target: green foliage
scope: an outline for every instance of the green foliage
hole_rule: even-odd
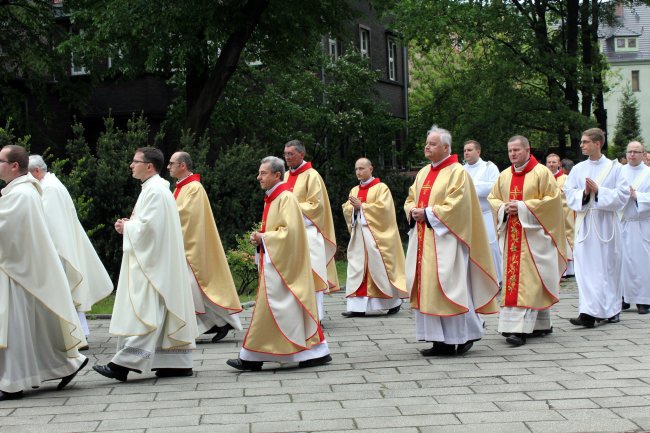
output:
[[[622,94],[622,98],[620,102],[619,110],[613,143],[617,148],[625,149],[629,141],[640,140],[641,134],[641,130],[639,110],[639,103],[629,84],[624,87]]]
[[[258,281],[258,269],[255,263],[256,247],[250,243],[250,234],[254,231],[259,231],[261,225],[258,223],[249,231],[235,237],[236,243],[236,247],[227,251],[226,254],[229,266],[238,288],[238,292],[240,296],[252,295],[257,287],[253,284]]]

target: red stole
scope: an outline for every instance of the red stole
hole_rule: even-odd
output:
[[[367,195],[370,188],[380,183],[381,182],[379,178],[375,178],[369,183],[364,185],[360,185],[357,195],[357,199],[358,197],[362,203],[365,203],[367,199]],[[365,272],[361,285],[355,292],[355,296],[359,297],[363,297],[367,296],[367,285],[368,271],[367,266]]]
[[[264,200],[265,204],[263,212],[261,229],[260,232],[264,234],[266,227],[266,222],[268,215],[270,204],[283,192],[289,190],[289,189],[286,183],[282,183],[276,187],[270,195],[265,195]]]
[[[198,174],[192,174],[186,178],[181,181],[176,183],[175,189],[173,194],[175,199],[177,198],[179,194],[182,187],[194,181],[200,182],[200,175]]]
[[[311,162],[306,162],[303,166],[298,169],[294,171],[290,170],[288,179],[287,179],[286,183],[288,186],[288,190],[293,192],[294,187],[298,177],[300,174],[312,168],[312,166]]]
[[[556,174],[554,174],[555,179],[559,178],[560,176],[564,174],[563,170],[561,169],[560,168]]]
[[[507,230],[508,235],[506,276],[505,280],[506,288],[504,305],[508,307],[516,307],[518,303],[518,296],[520,265],[522,236],[523,236],[523,230],[519,219],[517,215],[508,215]],[[531,154],[530,160],[522,171],[515,173],[514,164],[511,168],[513,174],[510,185],[509,195],[509,199],[519,201],[523,200],[523,188],[526,175],[539,163]]]
[[[449,157],[436,167],[430,166],[430,170],[420,190],[418,200],[417,208],[424,208],[428,207],[430,194],[438,175],[441,170],[455,163],[458,163],[458,159],[457,155],[450,155]],[[417,223],[418,246],[417,257],[416,273],[414,281],[414,285],[418,287],[418,306],[419,304],[419,291],[421,275],[422,260],[426,222],[422,221]]]

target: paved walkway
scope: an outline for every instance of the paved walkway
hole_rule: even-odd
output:
[[[497,316],[487,317],[487,334],[465,357],[423,358],[418,351],[429,344],[414,342],[414,320],[408,308],[394,316],[343,319],[344,300],[341,294],[327,298],[325,329],[334,360],[330,365],[312,369],[283,368],[243,374],[225,366],[226,359],[236,356],[244,334],[231,335],[218,344],[200,344],[195,355],[195,376],[187,378],[157,379],[152,375],[133,375],[126,384],[104,378],[88,368],[64,391],[57,392],[53,382],[17,401],[0,402],[0,432],[75,432],[108,431],[160,433],[207,432],[281,432],[346,431],[403,433],[418,432],[517,432],[626,432],[650,430],[650,316],[639,316],[634,308],[622,314],[622,323],[603,325],[591,330],[574,328],[566,319],[576,315],[577,297],[574,284],[568,284],[554,313],[554,334],[530,341],[524,347],[509,347],[496,331]],[[91,321],[90,364],[107,362],[115,349],[115,340],[108,335],[108,320]],[[246,323],[251,313],[244,313]]]

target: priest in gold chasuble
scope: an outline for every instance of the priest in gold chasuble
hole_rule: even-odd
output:
[[[402,298],[407,297],[404,272],[405,264],[404,252],[397,225],[394,203],[389,187],[373,176],[373,166],[367,158],[360,158],[355,164],[355,172],[361,184],[350,190],[349,200],[343,204],[343,210],[351,235],[347,253],[348,262],[346,287],[347,311],[341,314],[346,317],[364,316],[368,312],[387,310],[388,316],[396,313],[401,309]]]
[[[419,171],[410,189],[404,208],[411,227],[406,263],[406,285],[416,320],[416,338],[421,341],[433,342],[433,347],[420,351],[426,356],[463,354],[471,348],[474,341],[480,340],[484,334],[483,321],[477,313],[490,314],[498,312],[496,300],[498,285],[480,205],[472,180],[455,155],[451,155],[451,136],[448,131],[435,127],[428,134],[424,154],[432,162]]]
[[[240,370],[260,370],[264,362],[298,362],[300,367],[313,367],[331,362],[330,352],[319,322],[314,284],[319,277],[313,273],[310,260],[308,242],[299,203],[282,180],[284,173],[284,162],[275,156],[262,159],[257,179],[266,192],[261,231],[251,234],[250,242],[257,246],[259,253],[256,259],[259,271],[258,287],[255,308],[238,358],[228,360],[227,365]]]
[[[488,198],[494,212],[497,216],[497,232],[503,253],[504,275],[498,331],[507,336],[507,342],[513,345],[524,345],[528,336],[548,334],[552,332],[550,309],[559,299],[560,280],[566,268],[566,241],[564,229],[564,218],[560,191],[551,172],[531,155],[529,142],[524,136],[513,136],[508,143],[508,153],[512,166],[501,172],[498,180]]]
[[[285,144],[284,154],[286,162],[290,170],[286,172],[284,178],[288,188],[297,199],[303,214],[303,221],[307,232],[312,269],[318,278],[315,285],[317,303],[320,321],[324,314],[323,304],[324,294],[340,290],[334,258],[337,248],[333,221],[330,203],[326,187],[321,176],[312,166],[311,162],[304,161],[305,148],[302,142],[298,140],[292,140]]]
[[[184,246],[199,333],[207,334],[215,333],[212,342],[216,342],[224,338],[231,329],[242,331],[239,314],[242,310],[238,294],[228,264],[206,191],[200,181],[200,175],[192,172],[193,163],[190,155],[186,152],[176,152],[171,156],[168,168],[171,176],[177,179],[174,194],[180,218],[183,235]]]
[[[567,269],[565,272],[564,277],[573,277],[575,273],[574,268],[573,254],[574,228],[576,216],[576,212],[568,207],[565,193],[563,192],[563,188],[568,176],[561,167],[561,162],[560,158],[557,154],[551,153],[546,158],[546,165],[553,174],[561,193],[564,217],[567,258]]]

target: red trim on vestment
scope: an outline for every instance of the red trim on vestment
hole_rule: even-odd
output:
[[[175,199],[177,198],[183,186],[195,181],[200,182],[200,175],[198,174],[192,174],[186,178],[176,184],[175,189],[173,194]]]
[[[194,279],[196,283],[199,288],[205,295],[208,301],[212,304],[227,311],[229,315],[237,314],[244,310],[242,308],[238,309],[234,308],[228,308],[217,303],[213,301],[208,295],[199,281],[193,268],[190,262],[186,258],[186,260],[191,271]],[[200,313],[195,311],[196,314],[206,314],[204,313]]]
[[[368,190],[372,187],[380,183],[381,182],[379,178],[376,178],[372,180],[372,181],[365,185],[360,185],[359,188],[357,195],[357,199],[358,197],[362,203],[366,202],[367,198]]]
[[[560,177],[560,176],[564,174],[563,169],[559,169],[557,173],[554,174],[554,176],[556,179]]]
[[[282,192],[290,190],[289,189],[286,183],[282,183],[276,187],[274,191],[269,195],[265,195],[264,200],[265,204],[263,212],[262,220],[262,224],[260,232],[264,234],[266,226],[266,221],[271,202],[272,203]]]
[[[292,171],[290,169],[289,174],[289,176],[286,182],[288,185],[290,191],[293,191],[298,175],[312,168],[312,166],[311,162],[306,162],[304,165],[297,169]]]

